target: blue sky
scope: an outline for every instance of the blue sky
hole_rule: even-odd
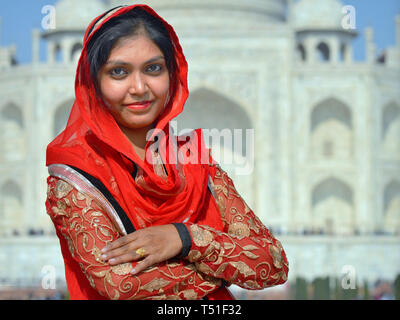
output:
[[[0,15],[2,22],[0,33],[0,46],[6,46],[12,44],[17,44],[17,60],[21,63],[27,63],[31,62],[32,34],[32,28],[41,28],[41,22],[43,17],[41,10],[43,6],[56,3],[56,0],[2,0],[0,3]],[[364,50],[365,46],[364,35],[364,30],[366,26],[370,26],[374,28],[374,38],[378,51],[395,44],[395,27],[394,18],[396,14],[400,14],[400,0],[342,0],[343,4],[353,5],[356,10],[356,29],[360,35],[354,42],[354,56],[356,61],[364,60]],[[45,53],[45,47],[42,43],[41,49],[42,57]]]

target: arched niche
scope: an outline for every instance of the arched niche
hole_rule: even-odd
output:
[[[247,145],[246,140],[246,129],[254,129],[252,122],[249,116],[246,112],[244,108],[232,100],[219,93],[207,88],[200,88],[191,93],[185,105],[184,111],[180,115],[173,120],[177,121],[179,129],[191,129],[202,128],[206,130],[217,129],[221,134],[221,141],[220,145],[225,148],[229,148],[242,156],[246,156]],[[235,150],[234,128],[236,131],[236,141],[241,136],[242,150]],[[233,139],[224,138],[230,135]]]
[[[316,54],[317,60],[321,61],[322,62],[326,62],[330,60],[330,50],[328,45],[324,42],[320,42],[316,47]]]
[[[55,137],[62,132],[65,128],[68,121],[69,117],[74,101],[74,99],[69,99],[58,106],[54,114],[53,127],[53,138]]]
[[[400,233],[400,181],[396,180],[392,180],[385,186],[384,191],[383,197],[384,205],[384,219],[383,223],[385,232],[394,233]]]
[[[22,130],[24,126],[23,114],[20,107],[19,107],[15,104],[11,102],[5,105],[1,110],[1,118],[5,121],[11,121],[18,125]]]
[[[81,54],[82,48],[83,50],[83,45],[80,43],[75,43],[72,48],[71,50],[71,54],[70,59],[72,62],[77,63]]]
[[[321,159],[348,159],[352,157],[353,153],[353,133],[352,116],[350,108],[340,101],[334,98],[329,98],[319,103],[312,109],[310,117],[311,145],[311,154],[314,158]]]
[[[346,58],[346,56],[348,49],[348,45],[344,43],[342,43],[340,44],[339,57],[339,61],[344,62]]]
[[[299,43],[296,48],[297,57],[297,61],[306,61],[306,52],[303,44]]]
[[[9,161],[20,160],[24,158],[25,154],[25,132],[23,114],[20,107],[15,104],[11,102],[1,108],[0,119],[2,129],[0,133],[0,158],[5,161]]]
[[[383,107],[382,116],[381,133],[383,149],[385,153],[393,156],[400,157],[400,105],[394,102],[390,102]]]
[[[247,168],[245,162],[251,163],[254,159],[254,145],[250,145],[251,141],[254,137],[253,131],[245,131],[254,129],[251,119],[242,107],[234,101],[217,92],[207,88],[202,87],[191,93],[186,103],[184,110],[179,116],[174,119],[177,123],[178,130],[177,134],[181,134],[187,131],[198,128],[202,128],[204,133],[205,142],[207,147],[211,148],[213,157],[234,181],[238,191],[250,206],[254,205],[252,195],[249,188],[252,184],[252,172],[244,173],[238,173],[240,168]]]
[[[62,63],[63,61],[63,51],[61,45],[57,43],[54,47],[53,55],[54,59],[55,62]]]
[[[23,221],[23,195],[22,191],[20,187],[17,183],[12,180],[8,180],[1,185],[0,206],[0,234],[4,236],[8,236],[12,234],[14,230],[22,229]]]
[[[312,218],[312,226],[317,231],[322,231],[329,234],[335,234],[348,235],[353,234],[355,227],[355,218],[353,194],[353,190],[344,182],[334,177],[330,177],[317,184],[312,190],[311,196]]]

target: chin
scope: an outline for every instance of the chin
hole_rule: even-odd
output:
[[[132,119],[123,119],[125,120],[117,123],[121,124],[128,129],[140,129],[147,128],[153,125],[157,118],[153,119],[153,118],[146,121],[147,120],[141,119],[134,119],[130,118]]]

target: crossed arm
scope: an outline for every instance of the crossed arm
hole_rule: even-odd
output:
[[[222,232],[203,225],[185,223],[190,236],[191,246],[186,257],[179,259],[171,259],[160,262],[136,274],[131,274],[131,270],[137,266],[136,261],[111,264],[103,260],[101,250],[121,237],[105,211],[95,200],[77,190],[65,181],[55,177],[48,177],[48,197],[46,203],[47,211],[53,222],[60,240],[67,242],[70,255],[80,266],[91,286],[99,293],[109,299],[200,299],[221,286],[223,280],[230,284],[235,284],[247,289],[259,289],[283,283],[287,280],[288,264],[284,251],[279,241],[272,236],[268,230],[254,214],[237,192],[231,179],[218,165],[211,165],[211,174],[224,227]]]

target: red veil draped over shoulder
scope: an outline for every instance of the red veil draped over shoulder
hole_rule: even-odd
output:
[[[133,5],[116,8],[97,18],[90,24],[85,34],[82,53],[78,64],[75,83],[75,92],[76,98],[65,130],[48,145],[46,165],[63,164],[79,168],[101,181],[126,213],[136,229],[144,228],[153,225],[159,225],[185,221],[205,224],[219,230],[223,228],[221,218],[216,206],[211,206],[203,210],[203,206],[207,188],[209,173],[208,161],[212,161],[209,150],[205,146],[201,129],[194,130],[193,138],[188,143],[177,140],[171,129],[170,121],[182,112],[189,93],[187,82],[188,65],[176,34],[172,27],[147,5]],[[157,120],[154,131],[148,140],[145,149],[146,154],[155,155],[152,151],[156,145],[167,173],[166,177],[161,173],[160,166],[141,159],[136,153],[127,137],[122,132],[117,123],[96,92],[94,83],[90,74],[90,66],[87,56],[87,47],[91,38],[106,22],[135,8],[140,7],[162,21],[170,36],[174,49],[177,68],[174,78],[170,82],[170,100]],[[192,163],[182,163],[177,155],[177,150],[190,150]],[[131,175],[135,163],[137,167],[137,175],[135,180]]]

